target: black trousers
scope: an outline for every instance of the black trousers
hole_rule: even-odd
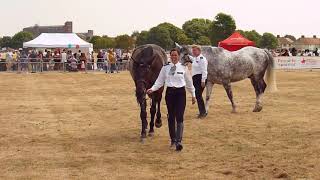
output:
[[[202,79],[202,74],[197,74],[192,77],[193,81],[193,84],[195,88],[195,93],[197,101],[199,112],[202,115],[206,113],[205,106],[202,94],[203,94],[204,89],[201,85]]]
[[[168,121],[169,131],[170,137],[172,142],[182,142],[183,128],[184,115],[186,104],[186,91],[184,87],[182,88],[172,88],[168,87],[166,91],[166,95],[165,97],[167,106],[168,114]],[[176,125],[177,123],[177,127],[176,129]]]

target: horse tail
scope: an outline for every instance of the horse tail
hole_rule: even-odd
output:
[[[267,55],[268,61],[268,65],[266,75],[266,79],[268,87],[268,91],[273,92],[274,92],[278,91],[277,86],[276,79],[275,68],[275,64],[274,59],[271,53],[266,50],[265,51]]]

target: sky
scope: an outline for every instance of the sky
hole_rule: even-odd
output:
[[[147,30],[156,25],[163,22],[170,22],[181,28],[185,21],[195,18],[205,18],[213,20],[217,13],[222,12],[232,15],[235,20],[237,25],[237,29],[248,30],[256,29],[259,33],[270,32],[279,35],[291,34],[299,37],[302,35],[308,36],[317,35],[320,37],[320,0],[291,1],[287,0],[196,0],[192,1],[188,0],[88,0],[90,1],[77,0],[0,0],[1,13],[0,24],[0,36],[10,36],[20,31],[25,27],[32,26],[36,24],[43,25],[62,25],[66,21],[73,21],[73,28],[74,32],[87,32],[88,28],[94,30],[94,35],[107,35],[112,37],[117,35],[126,34],[130,34],[134,31]]]

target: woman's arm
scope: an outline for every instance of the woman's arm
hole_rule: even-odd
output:
[[[148,94],[149,94],[158,90],[163,86],[164,86],[164,84],[166,79],[166,75],[165,66],[163,67],[162,68],[157,79],[155,83],[152,87],[152,88],[148,90]]]

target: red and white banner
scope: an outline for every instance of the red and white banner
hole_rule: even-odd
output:
[[[292,56],[294,57],[274,57],[275,62],[276,66],[276,69],[315,69],[320,68],[320,57],[311,57],[305,56],[307,57]]]

